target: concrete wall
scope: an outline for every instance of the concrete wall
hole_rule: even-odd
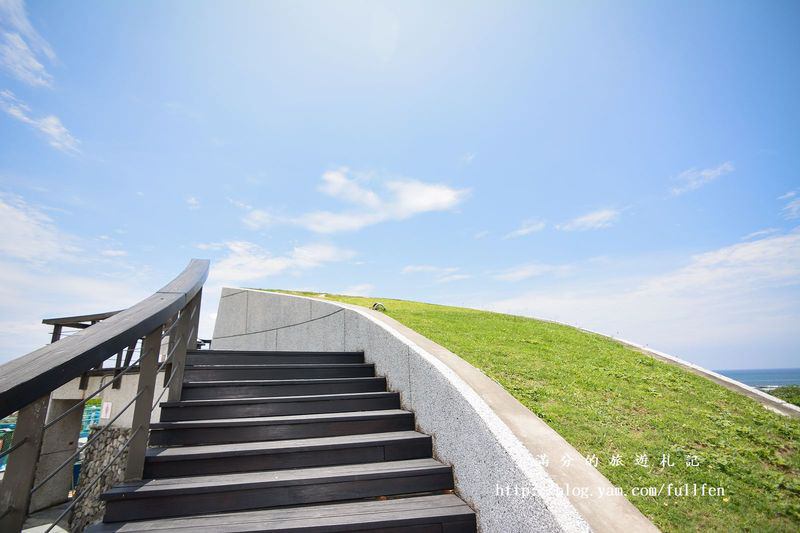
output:
[[[120,388],[116,389],[111,386],[102,391],[99,396],[103,402],[111,403],[111,409],[108,417],[101,418],[100,425],[105,425],[118,414],[135,395],[138,389],[138,372],[131,371],[123,376],[120,380]],[[80,378],[76,378],[63,385],[51,393],[51,408],[55,400],[81,400],[93,393],[113,378],[112,374],[101,376],[90,376],[86,390],[79,389]],[[117,427],[128,428],[132,425],[134,406],[132,405],[112,424]],[[154,401],[163,390],[164,372],[158,374],[156,381],[156,387],[154,393]],[[160,408],[158,405],[151,413],[151,422],[158,422],[160,417]],[[165,402],[168,393],[164,393],[160,401]]]
[[[656,531],[655,527],[623,497],[588,498],[570,497],[561,489],[567,484],[604,489],[610,488],[610,482],[580,458],[580,454],[550,428],[490,379],[450,352],[381,314],[360,307],[313,299],[260,291],[224,288],[222,292],[211,349],[260,350],[327,350],[364,351],[366,360],[375,364],[377,373],[386,377],[389,389],[400,393],[403,408],[414,411],[418,430],[433,436],[435,458],[453,466],[457,493],[476,510],[480,529],[487,532],[578,531]],[[558,467],[560,455],[568,453],[578,460],[570,472]],[[537,452],[548,453],[552,459],[547,467],[534,458]]]

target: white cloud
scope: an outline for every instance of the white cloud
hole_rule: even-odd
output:
[[[503,239],[510,239],[525,236],[542,230],[547,226],[542,220],[525,220],[519,228],[505,235]]]
[[[469,191],[465,189],[457,190],[445,185],[425,183],[417,180],[405,180],[401,181],[388,181],[386,186],[395,198],[383,204],[382,208],[388,210],[392,217],[399,220],[410,217],[417,214],[434,211],[445,211],[453,208],[466,198]]]
[[[186,203],[189,209],[191,210],[195,210],[200,209],[201,205],[200,200],[193,196],[191,196],[186,198]]]
[[[52,86],[52,77],[39,59],[44,58],[51,62],[56,61],[56,56],[49,44],[38,33],[29,22],[23,0],[0,0],[0,67],[12,76],[28,85],[48,87]]]
[[[360,210],[339,212],[317,211],[307,213],[289,221],[318,233],[331,233],[343,231],[353,231],[382,222],[392,220],[403,220],[422,213],[452,210],[469,195],[469,189],[456,189],[443,184],[427,183],[411,179],[387,180],[382,184],[387,194],[382,195],[365,186],[371,178],[367,175],[352,172],[345,167],[323,173],[320,191],[330,196],[357,206]]]
[[[33,265],[0,259],[0,278],[5,281],[0,286],[0,362],[15,358],[44,345],[49,341],[49,328],[41,324],[41,319],[56,316],[67,316],[121,309],[131,306],[159,287],[158,283],[145,280],[143,276],[126,271],[109,273],[107,264],[99,273],[86,273],[84,264],[81,272],[70,273],[63,262]]]
[[[115,249],[107,249],[109,250],[105,250],[101,251],[101,255],[107,257],[124,257],[128,255],[127,251],[123,250]]]
[[[755,231],[748,234],[742,237],[741,240],[745,241],[746,240],[750,240],[759,237],[763,237],[781,231],[777,228],[766,228],[766,229]]]
[[[265,211],[257,209],[252,209],[245,214],[241,219],[243,224],[250,229],[259,230],[269,226],[275,222],[275,218]]]
[[[40,209],[27,203],[24,199],[16,195],[0,194],[0,254],[12,258],[39,263],[54,260],[63,260],[72,258],[79,251],[74,238],[62,232],[55,224],[51,218]]]
[[[323,173],[322,180],[319,190],[328,195],[354,204],[372,208],[379,208],[382,202],[376,193],[363,187],[360,183],[359,177],[348,178],[349,171],[346,167],[335,170],[330,170]]]
[[[343,213],[338,213],[323,211],[308,213],[295,220],[295,223],[313,232],[326,234],[347,231],[355,231],[363,228],[386,220],[386,217],[380,213],[363,213],[359,212]]]
[[[222,259],[213,263],[210,275],[210,281],[217,284],[250,282],[262,280],[268,277],[288,272],[310,269],[329,263],[347,260],[354,256],[354,252],[331,245],[325,244],[313,244],[295,247],[291,252],[280,256],[274,256],[257,244],[245,241],[232,241],[224,243],[227,253]]]
[[[756,287],[775,288],[786,282],[793,283],[800,283],[800,232],[796,231],[791,233],[733,245],[709,252],[693,256],[690,264],[676,272],[658,277],[643,284],[640,290],[646,293],[670,294],[721,291],[745,290]]]
[[[436,283],[447,283],[464,280],[472,278],[472,275],[466,274],[460,274],[456,273],[458,274],[453,274],[442,276],[436,279]]]
[[[95,239],[83,242],[61,229],[41,208],[27,202],[20,196],[0,193],[0,272],[0,349],[0,361],[21,355],[47,343],[47,327],[41,325],[41,319],[50,316],[65,316],[123,308],[131,305],[159,287],[143,288],[150,270],[141,267],[134,269],[128,265],[119,265],[103,258],[120,256],[121,250],[95,250],[91,243],[109,246],[110,239]]]
[[[300,226],[314,232],[327,234],[346,231],[354,231],[389,220],[403,220],[421,213],[452,210],[470,193],[465,189],[456,189],[440,184],[425,183],[415,180],[391,180],[381,183],[387,194],[382,195],[366,186],[373,176],[365,173],[355,173],[343,167],[338,169],[325,171],[319,189],[322,193],[352,205],[358,209],[338,212],[328,211],[312,211],[296,217],[278,216],[243,202],[229,199],[231,204],[247,213],[241,218],[243,224],[250,229],[259,230],[274,224],[287,224]]]
[[[476,154],[474,153],[467,153],[462,156],[461,161],[464,165],[468,165],[472,163],[476,156]]]
[[[563,224],[558,225],[557,228],[564,231],[581,231],[607,228],[613,225],[618,219],[620,215],[620,211],[613,209],[603,209],[594,211],[578,217]]]
[[[252,205],[248,204],[245,202],[238,200],[233,199],[231,198],[227,198],[228,202],[235,207],[236,207],[243,210],[249,210],[253,209]]]
[[[408,265],[402,269],[402,274],[419,273],[431,273],[446,274],[455,272],[459,269],[455,267],[440,267],[429,265]]]
[[[628,339],[699,362],[712,368],[787,366],[787,361],[779,359],[771,350],[796,353],[799,347],[795,328],[800,321],[800,230],[737,244],[693,256],[685,265],[667,272],[642,278],[615,277],[614,269],[600,283],[596,276],[590,279],[574,279],[546,288],[494,302],[487,307],[494,310],[563,321]]]
[[[225,248],[226,244],[223,242],[212,242],[210,243],[201,243],[195,244],[195,247],[201,250],[207,251],[210,250],[220,250]]]
[[[354,296],[369,296],[372,291],[373,293],[375,286],[366,282],[365,284],[360,284],[347,287],[343,289],[342,294]]]
[[[724,162],[716,167],[704,169],[698,169],[694,168],[686,170],[680,173],[674,180],[680,183],[671,189],[671,194],[674,196],[680,195],[690,191],[695,190],[718,178],[735,170],[734,165],[730,162]]]
[[[487,230],[481,230],[483,231],[476,232],[473,236],[473,238],[477,240],[482,239],[489,235],[489,231]]]
[[[535,277],[551,274],[563,274],[570,271],[571,267],[564,265],[553,265],[537,263],[532,263],[510,268],[496,273],[491,277],[500,281],[516,282]]]
[[[79,145],[80,141],[73,136],[66,127],[64,127],[59,118],[53,115],[37,118],[30,116],[31,109],[21,101],[9,90],[2,90],[0,94],[0,108],[12,117],[40,132],[52,147],[69,154],[75,154],[80,153]]]
[[[796,197],[797,191],[791,191],[778,198],[785,200],[789,200],[781,211],[782,214],[785,219],[790,220],[800,218],[800,197]]]
[[[439,267],[431,265],[408,265],[401,270],[402,274],[410,274],[425,273],[434,275],[434,283],[446,283],[468,279],[472,277],[471,275],[459,272],[461,268],[455,267]]]

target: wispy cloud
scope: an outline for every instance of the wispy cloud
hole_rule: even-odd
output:
[[[291,221],[296,224],[318,233],[330,233],[356,230],[385,221],[406,219],[422,213],[452,210],[468,196],[469,189],[457,189],[441,184],[423,182],[411,179],[391,179],[383,181],[382,186],[385,192],[381,194],[367,186],[372,179],[370,175],[354,173],[345,167],[324,172],[320,191],[330,196],[356,206],[357,210],[337,212],[325,211],[309,212]]]
[[[564,274],[570,271],[572,267],[565,265],[553,265],[538,263],[530,263],[500,271],[492,275],[493,278],[500,281],[515,282],[522,281],[530,278],[542,276],[550,274]]]
[[[489,235],[489,231],[487,230],[481,230],[483,231],[476,232],[473,236],[473,238],[477,240],[482,239]]]
[[[375,192],[364,187],[363,183],[371,178],[368,174],[353,174],[348,168],[341,168],[336,170],[330,170],[323,173],[322,178],[322,182],[319,188],[320,191],[332,197],[337,198],[350,203],[370,208],[377,208],[381,207],[382,201]]]
[[[785,284],[800,284],[800,231],[794,231],[789,234],[769,237],[733,245],[693,256],[689,265],[672,273],[660,276],[641,285],[641,290],[648,293],[689,294],[699,291],[706,293],[710,291],[730,291],[758,287],[769,289],[774,289]]]
[[[750,233],[746,235],[740,239],[744,241],[762,237],[773,234],[781,230],[777,228],[766,228],[766,229],[755,231]]]
[[[277,219],[265,211],[257,209],[250,209],[241,219],[243,224],[249,229],[258,230],[266,228],[275,222]]]
[[[189,209],[191,210],[195,210],[200,209],[201,205],[201,204],[200,200],[196,197],[194,196],[190,196],[186,198],[186,203]]]
[[[48,208],[30,203],[20,196],[2,193],[0,197],[0,271],[0,350],[0,362],[8,358],[21,355],[48,342],[46,330],[39,324],[44,315],[66,315],[127,307],[148,293],[141,289],[144,279],[150,274],[146,266],[138,266],[135,270],[125,263],[109,261],[109,257],[119,256],[119,250],[102,249],[110,245],[111,238],[82,239],[65,231],[48,214]]]
[[[31,86],[38,86],[51,87],[53,79],[39,59],[55,62],[56,58],[55,54],[47,41],[40,36],[30,23],[23,0],[0,0],[0,67],[13,77]]]
[[[3,229],[0,233],[0,254],[6,257],[37,263],[45,263],[49,261],[71,259],[79,250],[76,241],[73,237],[61,231],[50,217],[41,209],[26,202],[22,197],[8,194],[0,194],[0,225]]]
[[[777,198],[780,200],[788,200],[788,201],[781,210],[782,215],[785,219],[790,220],[800,218],[800,198],[797,191],[793,190],[786,193]]]
[[[440,267],[429,265],[409,265],[405,267],[400,271],[404,274],[423,273],[451,273],[456,271],[459,269],[456,267]]]
[[[68,154],[80,154],[79,142],[61,122],[57,116],[51,115],[39,118],[31,117],[31,109],[21,101],[9,90],[2,90],[0,94],[0,108],[13,118],[33,128],[43,135],[50,146]]]
[[[145,267],[134,273],[124,266],[117,271],[106,261],[101,270],[91,271],[83,264],[73,271],[61,261],[31,266],[17,261],[9,261],[0,257],[0,278],[4,281],[0,286],[0,362],[20,356],[49,342],[49,333],[40,321],[46,316],[66,316],[129,307],[159,287],[148,279],[149,272]]]
[[[287,272],[307,270],[328,263],[344,261],[353,257],[355,252],[328,244],[312,244],[296,247],[284,255],[273,255],[255,243],[244,241],[231,241],[215,245],[225,249],[227,253],[224,257],[213,264],[209,279],[214,283],[236,283],[257,281],[272,276]],[[211,249],[214,247],[208,246],[204,249]]]
[[[609,208],[597,210],[578,217],[567,222],[557,226],[558,229],[565,231],[581,231],[601,229],[610,227],[618,220],[621,213],[619,210]]]
[[[446,283],[473,278],[471,275],[460,272],[460,267],[441,267],[430,265],[408,265],[401,270],[402,274],[416,274],[420,273],[431,274],[434,278],[434,282],[439,283]]]
[[[259,230],[272,225],[283,224],[299,226],[314,232],[326,234],[358,230],[368,226],[391,220],[403,220],[422,213],[452,210],[469,195],[469,189],[455,189],[445,185],[406,179],[385,180],[380,183],[383,189],[380,194],[368,186],[374,178],[370,173],[354,173],[345,167],[324,172],[318,191],[356,207],[347,211],[313,211],[297,216],[286,216],[275,214],[240,201],[229,199],[229,203],[246,212],[241,218],[243,224],[250,229]]]
[[[771,352],[787,346],[797,346],[797,325],[800,321],[798,293],[800,289],[800,228],[786,234],[774,235],[713,250],[690,257],[683,265],[665,272],[642,277],[615,276],[616,266],[607,276],[594,270],[586,277],[574,277],[556,285],[550,285],[489,304],[488,309],[562,321],[625,338],[694,360],[711,368],[726,368],[733,360],[745,361],[752,356],[752,364],[764,367],[780,365]],[[597,282],[597,274],[602,276],[602,283]],[[730,358],[735,351],[737,359]]]
[[[109,250],[105,250],[101,251],[101,255],[107,257],[124,257],[128,255],[127,251],[123,250],[115,249],[107,249]]]
[[[438,277],[435,281],[438,283],[447,283],[464,280],[472,278],[472,275],[463,273],[455,273]]]
[[[503,238],[508,239],[518,238],[524,236],[543,230],[546,226],[544,221],[531,219],[523,222],[519,228],[506,234]]]
[[[670,192],[674,197],[697,189],[715,180],[724,175],[734,171],[735,169],[734,165],[729,161],[721,164],[715,167],[703,169],[698,169],[694,168],[683,171],[673,179],[679,184],[671,188]]]
[[[375,288],[374,285],[367,283],[346,287],[342,291],[343,294],[354,296],[369,296],[371,292],[373,292]]]
[[[474,160],[477,154],[473,153],[469,152],[470,153],[465,153],[461,158],[461,160],[462,164],[467,165],[471,164]]]

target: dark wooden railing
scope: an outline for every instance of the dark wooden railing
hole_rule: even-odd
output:
[[[117,387],[124,376],[138,370],[138,389],[126,405],[101,429],[90,437],[83,449],[97,441],[100,434],[133,406],[133,419],[130,437],[97,476],[87,484],[83,492],[75,495],[51,528],[70,512],[77,503],[127,449],[126,480],[141,479],[151,414],[165,393],[172,402],[180,398],[187,347],[196,347],[202,288],[208,274],[209,261],[194,259],[178,277],[153,295],[123,311],[44,320],[54,326],[51,344],[0,366],[0,419],[19,410],[11,445],[0,457],[8,455],[8,463],[0,490],[0,531],[20,531],[27,515],[32,495],[63,469],[72,465],[80,453],[79,449],[51,472],[37,475],[37,466],[45,432],[67,416],[110,386]],[[112,378],[66,411],[46,420],[51,392],[72,380],[104,366],[104,361],[116,356]],[[163,370],[165,374],[164,390],[154,401],[157,374]],[[74,334],[61,338],[64,326],[78,329]],[[130,362],[136,352],[140,357]]]

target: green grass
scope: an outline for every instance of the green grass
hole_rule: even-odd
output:
[[[778,387],[770,391],[769,393],[775,396],[795,405],[800,406],[800,386],[796,385],[791,385],[785,386]]]
[[[600,461],[598,469],[615,485],[628,492],[634,487],[703,483],[724,489],[725,497],[629,496],[630,501],[665,531],[707,530],[720,531],[800,531],[800,421],[769,412],[756,402],[676,366],[667,364],[601,336],[587,333],[571,327],[525,318],[482,311],[381,298],[387,309],[386,314],[449,349],[486,373],[569,441],[583,455],[596,454]],[[331,299],[369,307],[376,299],[327,295]],[[636,455],[648,454],[650,467],[634,466]],[[685,464],[686,456],[697,455],[700,466],[690,467]],[[625,466],[610,466],[612,454],[620,454]],[[674,467],[659,466],[663,454],[670,454]]]

